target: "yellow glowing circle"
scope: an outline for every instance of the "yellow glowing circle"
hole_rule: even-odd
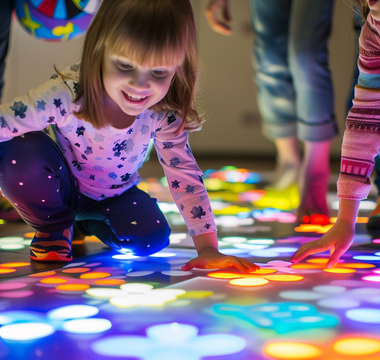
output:
[[[230,280],[229,283],[236,286],[245,287],[261,286],[266,284],[270,282],[269,281],[265,279],[257,277],[249,277],[245,278],[241,278]]]
[[[18,271],[16,269],[8,268],[3,268],[5,269],[0,268],[0,274],[11,273]]]
[[[355,337],[350,338],[346,338],[336,341],[333,345],[333,350],[341,354],[353,356],[358,355],[369,355],[374,354],[380,351],[380,341],[375,339]]]
[[[373,264],[365,263],[343,263],[336,266],[339,268],[346,268],[361,269],[372,268],[377,267]]]
[[[209,277],[223,279],[231,279],[239,277],[243,277],[245,275],[241,273],[227,272],[211,272],[213,273],[208,273],[207,276]]]
[[[345,268],[330,268],[328,269],[323,269],[323,271],[330,273],[342,273],[340,274],[347,273],[353,273],[357,271],[355,269]]]
[[[305,278],[303,276],[295,275],[275,274],[277,275],[270,275],[264,276],[266,280],[279,281],[290,282],[299,281]]]
[[[91,270],[90,268],[78,267],[73,267],[75,268],[71,268],[63,269],[62,272],[67,273],[83,273],[87,272]]]
[[[54,271],[45,271],[47,272],[43,272],[32,274],[30,274],[29,277],[43,277],[52,276],[56,275],[56,272]]]
[[[49,277],[47,278],[41,279],[40,282],[46,284],[62,284],[68,282],[66,279],[64,279],[57,277]]]
[[[80,276],[81,279],[98,279],[105,278],[111,276],[111,274],[106,272],[93,272],[89,273],[85,273],[81,275]]]
[[[90,286],[86,284],[62,284],[64,285],[59,285],[55,288],[60,291],[71,292],[76,292],[85,291],[85,290],[90,288]]]
[[[35,233],[36,232],[29,232],[24,234],[24,238],[27,238],[32,239],[34,237]]]
[[[275,269],[266,269],[260,268],[260,269],[253,272],[250,274],[254,274],[263,275],[276,273],[278,271]]]
[[[264,352],[268,355],[280,359],[293,359],[291,360],[300,359],[307,359],[319,356],[321,354],[321,350],[315,346],[304,343],[292,342],[275,342],[269,344],[264,347]]]
[[[301,263],[299,264],[295,264],[290,266],[291,268],[296,269],[323,269],[324,267],[324,265],[315,263]]]
[[[12,268],[28,266],[31,264],[28,262],[10,262],[12,263],[8,263],[0,264],[1,267],[8,267]]]

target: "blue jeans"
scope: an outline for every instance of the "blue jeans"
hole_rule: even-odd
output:
[[[263,134],[271,139],[285,137],[296,136],[303,141],[324,141],[329,140],[336,136],[338,132],[334,112],[334,103],[332,83],[328,63],[328,55],[327,44],[330,33],[332,12],[334,0],[250,0],[251,16],[255,37],[253,52],[254,56],[255,77],[258,93],[258,105],[263,121]]]
[[[155,199],[135,186],[116,197],[108,198],[100,201],[94,200],[80,193],[75,179],[58,147],[52,139],[43,132],[31,132],[24,135],[5,142],[0,143],[0,186],[4,194],[17,210],[25,222],[37,230],[43,232],[51,232],[60,231],[70,226],[75,222],[80,231],[86,235],[94,235],[110,247],[117,249],[127,249],[136,255],[143,256],[154,253],[169,245],[170,228]]]

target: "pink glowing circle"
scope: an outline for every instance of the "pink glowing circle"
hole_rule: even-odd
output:
[[[34,291],[28,290],[30,291],[7,291],[0,293],[0,297],[5,298],[22,298],[30,296],[34,294]]]
[[[368,275],[370,276],[365,276],[361,279],[363,280],[373,282],[379,282],[380,284],[380,275]]]
[[[6,283],[0,284],[0,290],[12,290],[19,289],[23,288],[27,286],[27,283],[19,282],[8,282]]]
[[[373,239],[373,243],[380,244],[380,239]]]

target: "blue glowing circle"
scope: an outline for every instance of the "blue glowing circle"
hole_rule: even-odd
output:
[[[371,308],[359,308],[357,309],[353,309],[346,311],[345,316],[349,319],[357,322],[373,324],[380,324],[380,311],[379,309]]]
[[[360,302],[358,300],[347,298],[328,298],[324,299],[321,299],[316,303],[320,306],[328,308],[337,309],[347,309],[356,307],[360,306]]]
[[[315,300],[323,298],[327,295],[324,294],[305,290],[288,290],[290,291],[286,291],[280,292],[279,296],[282,298],[288,299],[303,300]]]
[[[341,286],[327,285],[321,285],[319,286],[315,286],[313,289],[313,290],[321,293],[330,294],[337,294],[345,291],[345,287]]]
[[[380,256],[361,255],[356,255],[358,256],[353,256],[353,259],[358,260],[368,261],[371,262],[376,261],[380,261]]]

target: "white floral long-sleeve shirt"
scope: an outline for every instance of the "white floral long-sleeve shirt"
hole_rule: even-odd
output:
[[[203,174],[196,162],[188,144],[188,135],[185,130],[175,138],[173,134],[182,121],[175,112],[158,114],[148,110],[141,113],[130,127],[123,129],[117,129],[110,126],[99,129],[93,127],[90,123],[76,117],[73,112],[79,110],[80,104],[71,102],[76,91],[80,65],[76,64],[62,72],[75,80],[64,80],[59,76],[55,76],[45,83],[24,96],[18,97],[11,103],[0,105],[0,141],[6,141],[28,132],[42,130],[51,125],[55,125],[57,131],[58,143],[72,173],[77,180],[80,192],[93,199],[100,201],[105,198],[117,196],[138,183],[140,179],[138,172],[145,158],[150,140],[153,139],[160,162],[164,169],[171,193],[185,221],[191,236],[216,231],[216,228],[209,199],[202,178]]]

